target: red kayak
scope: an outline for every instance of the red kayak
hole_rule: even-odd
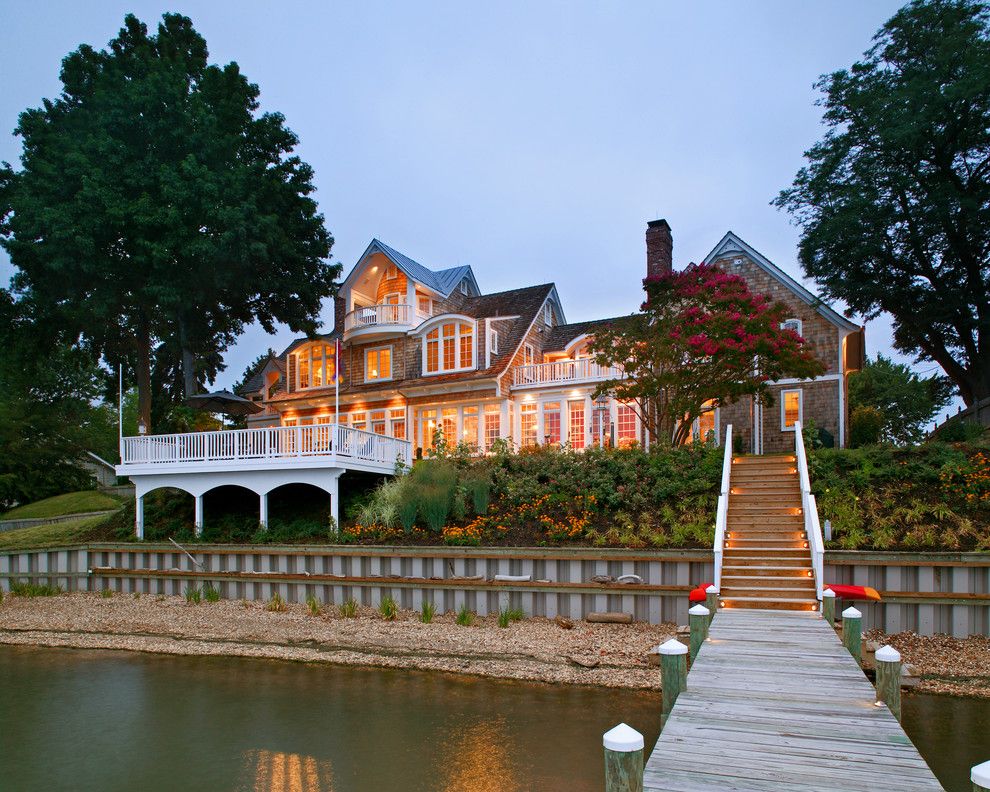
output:
[[[707,595],[706,590],[713,583],[703,583],[689,592],[689,602],[694,603],[705,603]]]
[[[830,590],[834,593],[836,597],[849,600],[880,601],[881,599],[880,595],[875,589],[871,587],[829,584],[824,587]]]

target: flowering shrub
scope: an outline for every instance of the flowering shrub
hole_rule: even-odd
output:
[[[944,488],[949,493],[962,495],[969,504],[974,504],[990,503],[990,456],[981,451],[976,453],[963,464],[956,467],[946,467],[942,472],[940,477]]]

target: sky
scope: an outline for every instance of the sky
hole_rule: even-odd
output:
[[[53,0],[44,4],[0,0],[0,160],[17,162],[21,142],[12,135],[19,112],[59,93],[60,59],[84,42],[101,47],[114,37],[128,11],[154,26],[166,10],[187,14],[208,43],[213,63],[235,62],[261,90],[262,110],[281,112],[301,140],[297,153],[315,169],[316,198],[334,237],[333,259],[349,270],[374,236],[434,270],[469,263],[485,293],[545,282],[556,282],[568,322],[627,314],[641,303],[646,221],[666,217],[673,230],[675,268],[700,259],[731,229],[792,276],[802,279],[797,257],[798,228],[769,202],[792,181],[805,151],[824,133],[814,85],[820,75],[852,64],[869,47],[872,35],[902,4],[883,0],[720,2],[352,2],[118,2]],[[294,335],[285,327],[273,337],[254,326],[229,351],[217,386],[229,386],[268,345],[280,351]],[[869,354],[891,353],[890,322],[883,317],[867,324]],[[0,257],[0,280],[10,277],[11,264]],[[328,301],[322,314],[330,330],[333,310]]]

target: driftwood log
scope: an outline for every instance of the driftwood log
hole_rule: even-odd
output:
[[[587,615],[586,622],[605,623],[628,624],[633,623],[633,618],[632,614],[617,612],[592,612]]]

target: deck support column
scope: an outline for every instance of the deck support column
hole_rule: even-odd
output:
[[[661,728],[669,716],[680,692],[686,689],[687,671],[687,659],[688,647],[673,638],[658,647],[661,662],[662,706],[662,713]]]
[[[698,604],[689,609],[690,641],[690,658],[693,663],[708,633],[708,629],[710,612],[708,608],[702,605]]]
[[[861,665],[862,620],[860,611],[853,607],[850,607],[842,612],[842,640],[843,644],[849,651],[857,662]]]
[[[990,792],[990,761],[987,761],[971,768],[971,782],[973,786],[973,792]]]
[[[824,589],[822,596],[822,617],[828,625],[834,627],[835,619],[835,593],[830,589]]]
[[[603,735],[605,762],[605,792],[642,792],[644,780],[644,739],[642,734],[624,723],[621,723]]]
[[[135,535],[137,539],[142,540],[144,539],[144,506],[143,495],[137,495],[135,501]]]
[[[263,529],[267,529],[269,520],[268,513],[268,492],[259,495],[259,524]]]
[[[876,670],[876,685],[877,701],[885,703],[890,711],[899,722],[901,719],[901,692],[900,688],[901,666],[901,654],[890,645],[885,645],[875,652]]]
[[[331,497],[331,503],[330,514],[332,522],[332,532],[339,532],[339,484],[340,472],[333,476],[329,490]]]
[[[195,505],[194,514],[194,533],[196,537],[201,536],[203,527],[203,495],[202,494],[194,496]]]
[[[718,607],[718,600],[719,590],[714,584],[706,587],[706,599],[705,606],[709,611],[708,621],[710,626]]]

